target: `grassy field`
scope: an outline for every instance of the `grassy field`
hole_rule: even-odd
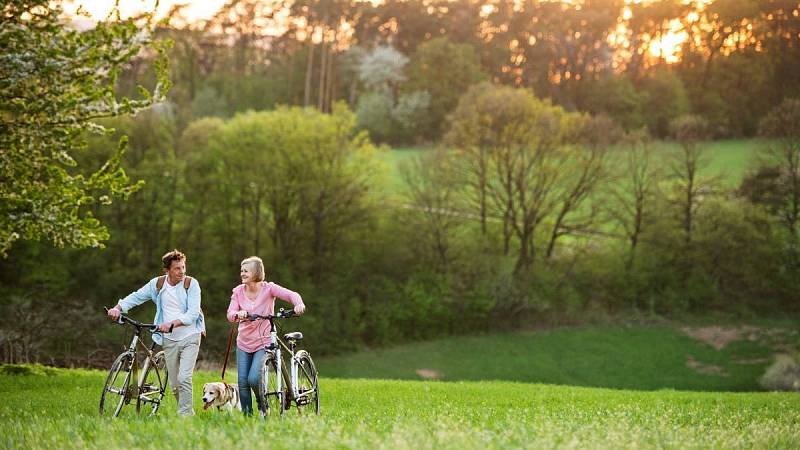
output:
[[[769,143],[758,139],[738,139],[736,140],[724,140],[708,142],[704,144],[709,163],[702,173],[707,176],[715,175],[720,177],[726,186],[731,187],[738,185],[749,169],[753,167],[754,157]],[[399,167],[403,162],[409,160],[430,150],[430,146],[417,148],[411,147],[409,148],[396,148],[380,154],[382,159],[389,167],[390,188],[396,191],[404,189],[404,182],[400,174]],[[654,147],[657,153],[665,158],[669,152],[679,149],[678,144],[671,142],[657,142]]]
[[[5,448],[45,449],[68,448],[398,448],[403,449],[566,448],[800,448],[800,397],[795,393],[719,392],[723,390],[750,390],[763,365],[742,362],[769,354],[778,342],[796,338],[792,331],[772,325],[760,328],[738,326],[739,339],[729,339],[721,350],[686,334],[709,328],[639,327],[596,327],[446,340],[402,346],[387,350],[318,360],[321,378],[322,416],[299,416],[291,409],[283,418],[256,419],[201,409],[199,390],[203,383],[218,380],[218,372],[198,372],[195,376],[195,418],[176,418],[174,399],[170,396],[155,419],[128,414],[115,420],[97,418],[97,402],[105,375],[102,371],[49,369],[46,374],[0,375],[0,425],[4,431],[0,441]],[[441,380],[411,381],[420,376],[411,369],[420,367],[441,371]],[[718,365],[726,374],[708,375],[700,368]],[[686,366],[688,354],[706,366]],[[355,377],[408,378],[391,380]]]
[[[191,419],[176,418],[171,398],[157,418],[101,419],[95,416],[98,392],[105,375],[97,371],[63,370],[54,375],[0,376],[0,422],[4,431],[1,441],[6,448],[34,449],[81,448],[405,448],[424,449],[457,448],[790,448],[800,447],[800,398],[795,394],[763,393],[698,393],[664,390],[649,392],[502,382],[454,382],[321,379],[323,415],[316,417],[300,417],[293,414],[265,421],[212,411],[200,411]],[[198,373],[195,385],[214,379],[214,374]]]
[[[434,378],[446,381],[500,380],[637,390],[672,389],[706,391],[759,391],[758,380],[771,360],[776,344],[775,337],[792,338],[797,335],[788,327],[753,328],[718,350],[710,344],[691,337],[676,326],[602,326],[528,333],[514,333],[490,336],[458,337],[361,352],[355,354],[323,359],[318,363],[326,376],[349,378],[371,378],[415,380]],[[750,328],[729,328],[727,335]],[[707,328],[697,327],[693,329],[709,332]]]

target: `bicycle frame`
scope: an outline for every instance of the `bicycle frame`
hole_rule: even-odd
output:
[[[162,401],[168,374],[162,378],[159,371],[164,368],[159,364],[158,359],[163,357],[161,352],[155,353],[156,342],[147,347],[141,337],[143,330],[148,330],[153,333],[158,333],[157,325],[142,323],[122,314],[115,322],[122,325],[128,324],[133,326],[134,330],[133,335],[127,348],[117,357],[117,361],[124,361],[123,365],[113,364],[109,373],[100,402],[100,412],[102,416],[105,407],[106,393],[119,395],[118,405],[112,414],[115,418],[119,413],[122,407],[136,400],[136,411],[139,412],[142,404],[152,404],[151,416],[156,412]],[[121,370],[126,372],[121,386],[112,386]],[[148,382],[148,376],[151,371],[156,375],[155,384]],[[139,364],[139,344],[143,348],[144,360]],[[169,332],[173,331],[171,325]]]
[[[133,398],[140,397],[140,390],[145,381],[145,377],[153,358],[156,344],[154,342],[149,348],[139,339],[140,330],[136,329],[134,335],[128,348],[125,352],[131,356],[128,369],[136,383],[129,386],[130,391],[126,396],[126,402],[128,402]],[[140,344],[145,351],[144,361],[139,372],[140,367],[137,356],[137,344]]]
[[[277,372],[283,375],[276,380],[276,385],[279,392],[283,390],[283,378],[287,378],[290,392],[290,398],[296,399],[301,396],[297,388],[298,382],[298,363],[296,359],[294,345],[288,346],[279,338],[274,326],[273,327],[270,334],[271,344],[267,349],[271,349],[275,356]],[[286,350],[290,356],[289,373],[287,374],[282,353],[282,348]]]
[[[277,318],[291,317],[292,311],[285,315],[281,311],[280,315],[268,316],[251,315],[251,320],[264,319],[269,321],[270,325],[270,344],[266,349],[272,352],[275,358],[276,372],[282,375],[276,377],[276,386],[277,392],[284,392],[284,381],[288,384],[287,388],[290,399],[296,402],[302,398],[313,394],[315,392],[311,391],[301,393],[298,388],[299,380],[299,364],[295,349],[296,343],[292,341],[289,346],[279,337],[277,328],[274,319]],[[288,372],[282,353],[283,349],[290,355]]]

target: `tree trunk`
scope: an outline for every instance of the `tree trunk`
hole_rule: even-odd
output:
[[[313,32],[313,28],[311,29],[312,33],[308,36],[308,48],[307,63],[305,79],[304,94],[304,107],[308,107],[310,105],[311,97],[312,81],[314,58],[314,46],[312,38]]]
[[[327,45],[324,39],[324,32],[323,34],[323,40],[320,45],[321,50],[320,63],[318,86],[319,86],[318,90],[317,109],[324,112],[326,92],[326,78],[328,59]]]

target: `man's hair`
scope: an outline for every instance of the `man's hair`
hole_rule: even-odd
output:
[[[166,253],[162,258],[162,262],[163,268],[168,269],[170,268],[173,261],[184,261],[187,259],[185,254],[176,249]]]
[[[263,262],[258,256],[252,256],[245,259],[241,262],[241,266],[246,264],[249,266],[253,273],[255,281],[265,281],[265,271],[264,267]]]

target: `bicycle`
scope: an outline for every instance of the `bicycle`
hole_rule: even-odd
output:
[[[99,412],[100,416],[118,417],[123,407],[136,400],[136,414],[149,408],[149,416],[155,415],[158,410],[165,395],[167,376],[165,356],[163,350],[154,354],[155,341],[148,348],[140,338],[143,330],[148,330],[151,334],[158,333],[158,325],[141,323],[122,313],[116,323],[123,325],[131,325],[134,329],[134,333],[128,348],[116,358],[110,369],[104,385],[99,404]],[[137,344],[141,344],[145,351],[142,367],[141,377],[137,378],[139,366],[137,350]],[[109,308],[104,308],[107,314]]]
[[[267,348],[267,355],[261,370],[259,392],[266,408],[265,414],[269,415],[274,411],[277,415],[281,415],[293,405],[300,415],[309,405],[313,405],[315,415],[320,415],[320,405],[317,370],[308,351],[301,349],[296,351],[297,342],[303,339],[302,332],[293,332],[285,334],[281,340],[278,334],[275,319],[281,319],[295,316],[294,310],[281,310],[277,314],[264,316],[253,314],[242,320],[268,320],[270,324],[270,344]],[[290,355],[288,373],[282,353],[282,348]]]

